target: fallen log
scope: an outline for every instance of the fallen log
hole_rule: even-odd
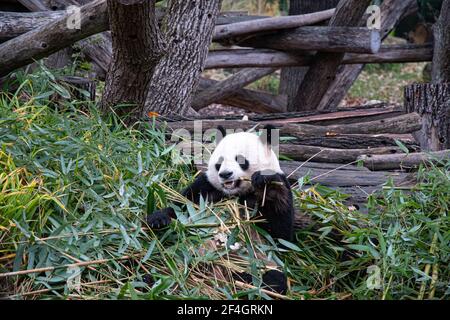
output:
[[[192,106],[195,110],[199,110],[211,104],[229,96],[238,90],[255,81],[276,71],[274,68],[259,68],[244,69],[224,80],[216,83],[208,88],[197,93],[193,99]]]
[[[307,27],[300,27],[293,30],[278,32],[272,35],[265,35],[239,40],[235,40],[233,44],[243,47],[266,48],[287,51],[303,50],[308,51],[336,52],[372,53],[376,53],[380,50],[381,40],[379,31],[366,28],[352,27],[317,27],[309,26]]]
[[[68,15],[63,16],[55,21],[8,41],[0,45],[0,77],[18,68],[45,57],[80,40],[105,30],[108,24],[108,20],[106,14],[106,2],[103,0],[95,0],[93,2],[81,7],[81,29],[67,29],[67,22]]]
[[[330,10],[322,11],[310,14],[291,16],[275,17],[251,21],[241,22],[216,27],[214,32],[213,41],[219,41],[228,38],[242,36],[246,36],[252,34],[270,31],[275,31],[283,29],[295,28],[302,26],[315,24],[331,18],[336,10],[331,9]]]
[[[324,126],[318,126],[306,124],[282,124],[274,122],[269,122],[280,129],[280,133],[283,134],[301,138],[308,137],[320,137],[335,136],[339,134],[370,134],[393,133],[397,134],[410,133],[421,129],[421,119],[418,114],[412,113],[387,119],[373,121],[362,124],[359,123]],[[247,130],[257,126],[261,127],[265,123],[251,121],[233,120],[199,120],[193,121],[179,121],[166,123],[172,130],[183,129],[194,133],[194,129],[204,131],[222,126],[227,130]]]
[[[421,148],[414,142],[398,138],[393,138],[388,136],[374,135],[356,135],[353,134],[349,135],[341,135],[322,137],[308,137],[298,138],[294,141],[290,141],[290,143],[312,146],[316,146],[330,148],[344,149],[367,148],[373,148],[393,146],[397,146],[397,141],[399,141],[408,148],[411,152],[417,151]]]
[[[339,108],[333,112],[328,110],[324,111],[288,112],[280,112],[268,114],[248,114],[249,121],[262,122],[283,124],[292,123],[303,123],[324,126],[328,125],[341,124],[361,123],[389,118],[399,116],[405,114],[403,106],[390,106],[380,103],[381,104],[368,105],[349,108],[345,107]],[[285,96],[276,96],[261,92],[244,89],[240,90],[261,94],[262,100],[270,102],[276,100],[276,103],[271,103],[275,106],[278,105],[285,105]],[[201,120],[218,120],[217,115],[207,116],[203,115],[198,117],[191,117],[190,120],[200,119]],[[220,116],[220,119],[227,120],[241,120],[243,115],[228,115],[224,116]],[[169,121],[188,120],[181,117],[176,117],[172,115],[170,118],[165,118]],[[258,112],[258,110],[255,111],[251,108],[248,109],[253,112]],[[202,82],[208,79],[201,79]]]
[[[273,67],[308,66],[311,62],[313,55],[306,53],[303,55],[296,53],[279,51],[267,49],[235,49],[231,50],[218,50],[210,51],[205,65],[205,69],[226,68],[269,67]],[[411,45],[391,45],[383,46],[377,54],[346,54],[342,63],[344,64],[377,63],[402,63],[431,61],[433,56],[433,49],[431,45]]]
[[[55,12],[49,11],[51,12],[25,12],[27,13],[19,12],[0,12],[0,40],[5,40],[13,38],[19,36],[40,26],[51,22],[64,16],[66,12],[62,11]]]
[[[49,6],[48,1],[36,0],[21,0],[20,2],[33,12],[20,12],[0,11],[0,38],[10,39],[40,27],[61,17],[66,14],[63,5],[55,11],[54,6]],[[268,16],[256,16],[245,13],[236,14],[232,12],[222,12],[216,21],[216,25],[219,26],[252,21],[261,20],[274,19]],[[156,12],[158,20],[162,20],[165,14],[164,10],[157,8]],[[67,1],[58,0],[58,4],[66,2],[73,5],[82,5],[80,1],[73,0]]]
[[[357,161],[360,156],[367,155],[381,155],[399,153],[403,151],[398,147],[385,147],[361,149],[341,149],[325,148],[313,146],[309,146],[289,144],[279,144],[279,153],[288,157],[294,160],[303,161],[307,161],[310,159],[315,162],[338,163],[351,163]]]
[[[329,167],[323,166],[327,163],[305,163],[293,161],[281,161],[280,164],[283,171],[289,178],[292,181],[298,181],[300,178],[308,176],[310,183],[308,184],[316,184],[318,183],[330,187],[351,187],[358,186],[362,187],[375,186],[379,186],[387,182],[391,177],[396,184],[403,182],[409,178],[409,174],[394,172],[378,172],[362,170],[358,167],[354,165],[349,165],[345,167],[333,164]]]
[[[218,103],[244,109],[251,112],[260,113],[277,113],[285,111],[286,101],[286,97],[270,94],[265,92],[239,88],[230,95],[217,99],[217,103]],[[210,87],[219,83],[219,81],[211,80],[213,79],[200,78],[198,89],[200,92]]]
[[[437,163],[443,161],[449,162],[450,158],[450,150],[445,150],[441,151],[426,153],[411,153],[407,154],[403,153],[397,154],[373,155],[364,155],[358,158],[363,162],[364,166],[372,170],[376,171],[383,170],[406,169],[414,169],[422,164],[431,163]]]

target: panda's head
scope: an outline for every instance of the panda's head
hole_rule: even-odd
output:
[[[228,195],[243,195],[252,191],[251,178],[256,171],[262,171],[267,174],[282,173],[278,159],[271,146],[272,142],[272,138],[271,131],[275,129],[271,126],[266,126],[263,130],[261,136],[248,132],[242,132],[226,135],[225,130],[221,127],[219,128],[222,138],[211,156],[208,163],[207,177],[209,182],[218,190]]]

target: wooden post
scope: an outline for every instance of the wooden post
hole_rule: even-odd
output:
[[[422,116],[422,129],[413,135],[419,143],[423,151],[436,151],[450,149],[450,83],[442,83],[440,84],[413,84],[405,88],[405,107],[408,112],[416,112]]]

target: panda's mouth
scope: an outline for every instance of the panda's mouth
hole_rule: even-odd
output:
[[[238,188],[240,183],[240,180],[231,180],[222,183],[223,188],[227,190],[232,190]]]

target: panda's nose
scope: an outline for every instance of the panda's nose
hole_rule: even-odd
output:
[[[227,179],[231,177],[233,173],[233,172],[228,171],[224,171],[224,172],[219,173],[219,176],[223,179]]]

